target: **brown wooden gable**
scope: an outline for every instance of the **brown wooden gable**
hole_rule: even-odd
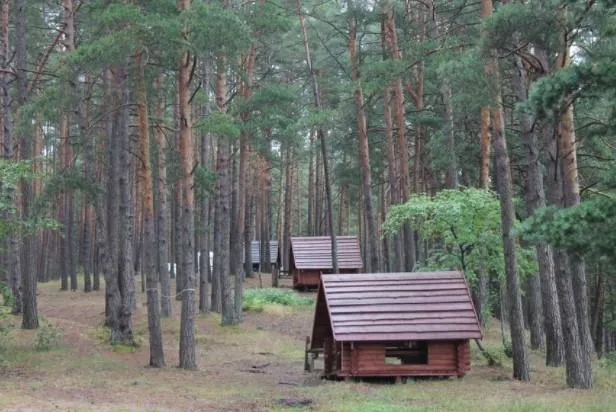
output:
[[[329,236],[313,236],[311,237],[292,237],[290,255],[293,260],[290,267],[302,270],[312,269],[332,270],[332,262],[331,239]],[[337,248],[338,266],[340,270],[349,269],[363,269],[363,264],[358,237],[356,236],[337,236]]]
[[[315,316],[315,330],[320,317],[326,318],[336,341],[387,341],[410,340],[461,340],[481,338],[481,330],[470,295],[469,289],[462,272],[417,272],[413,273],[395,273],[343,275],[337,274],[322,276]],[[313,333],[313,348],[322,343],[321,332]],[[328,312],[323,314],[324,309]]]
[[[312,335],[310,344],[312,349],[319,348],[323,348],[323,344],[325,339],[333,336],[332,332],[331,319],[329,313],[322,286],[320,286],[317,295],[315,314],[313,325]]]

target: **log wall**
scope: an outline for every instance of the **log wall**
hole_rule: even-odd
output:
[[[428,359],[427,364],[386,364],[386,351],[387,343],[369,343],[357,342],[352,344],[347,342],[341,343],[340,355],[340,369],[336,376],[390,376],[394,377],[401,376],[463,376],[470,368],[470,349],[468,341],[433,341],[428,343]]]

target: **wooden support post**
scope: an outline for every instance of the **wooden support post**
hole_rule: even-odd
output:
[[[309,361],[310,351],[310,337],[308,336],[306,337],[305,346],[305,361],[304,370],[310,372],[312,371],[311,364],[310,359]]]

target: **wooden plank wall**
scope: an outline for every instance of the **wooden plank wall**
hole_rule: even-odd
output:
[[[468,341],[452,341],[436,342],[429,342],[428,353],[428,364],[385,364],[385,343],[342,343],[340,354],[341,367],[336,375],[341,376],[463,376],[470,368],[470,351]]]
[[[294,287],[318,287],[320,280],[320,271],[316,270],[296,270],[293,277],[294,281]]]

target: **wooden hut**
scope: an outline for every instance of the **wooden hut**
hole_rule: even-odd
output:
[[[293,288],[318,287],[321,274],[332,273],[332,260],[331,237],[327,236],[317,236],[313,237],[292,237],[290,244],[290,255],[288,272],[293,279]],[[339,273],[359,273],[363,267],[358,236],[337,236],[337,247],[338,267]]]
[[[260,266],[261,260],[260,252],[261,240],[252,240],[251,243],[251,260],[254,271],[260,271]],[[272,272],[275,273],[277,272],[276,268],[278,263],[277,264],[278,252],[278,240],[270,240],[269,242],[270,262],[272,266]],[[244,263],[246,255],[242,254],[242,263]]]
[[[323,352],[324,366],[324,375],[328,377],[392,377],[399,378],[411,376],[463,376],[470,368],[470,339],[481,338],[481,331],[467,284],[462,272],[438,272],[416,273],[357,274],[353,275],[322,275],[317,301],[312,335],[307,355]]]

